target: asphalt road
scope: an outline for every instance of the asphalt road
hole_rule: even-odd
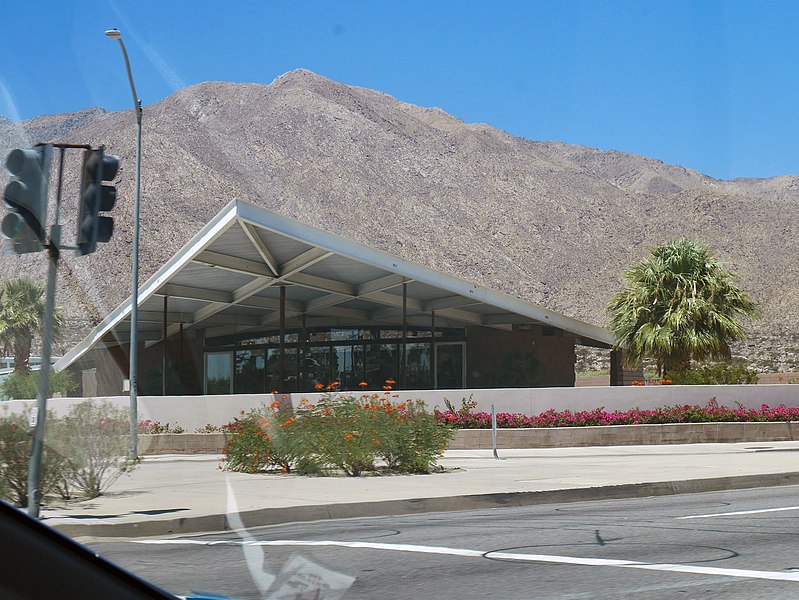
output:
[[[412,599],[441,598],[476,599],[556,598],[561,599],[629,598],[663,599],[682,598],[799,598],[799,487],[786,487],[649,498],[407,516],[354,519],[256,528],[243,534],[229,533],[156,540],[99,541],[87,544],[95,551],[173,593],[182,594],[200,590],[221,593],[237,598],[264,598],[258,587],[267,588],[281,568],[285,573],[274,585],[294,585],[298,581],[337,581],[330,571],[355,578],[345,599]],[[290,559],[299,555],[314,565]],[[289,582],[287,572],[295,573]]]

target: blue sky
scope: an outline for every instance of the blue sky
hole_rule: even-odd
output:
[[[636,153],[692,168],[718,178],[761,177],[799,173],[799,35],[799,2],[628,1],[413,1],[391,2],[209,1],[43,0],[4,4],[0,42],[0,112],[15,120],[97,106],[113,111],[127,109],[132,103],[119,47],[102,35],[105,29],[117,26],[124,34],[139,94],[145,105],[159,101],[183,86],[209,80],[268,83],[281,73],[302,67],[345,83],[377,89],[416,105],[437,106],[468,122],[483,122],[532,140],[553,140]]]

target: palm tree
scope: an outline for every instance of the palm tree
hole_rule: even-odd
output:
[[[645,358],[655,358],[661,378],[665,372],[686,369],[693,360],[730,359],[730,343],[744,339],[746,333],[738,320],[742,317],[756,317],[758,312],[757,304],[743,291],[734,285],[734,275],[719,264],[705,245],[683,238],[652,248],[650,256],[631,266],[624,274],[625,286],[613,298],[607,309],[611,314],[610,331],[616,339],[615,348],[625,350],[628,363],[639,363]]]
[[[10,350],[13,355],[16,373],[30,373],[29,361],[33,337],[41,334],[44,322],[45,303],[44,298],[45,286],[24,276],[6,281],[0,292],[0,342],[6,355]],[[54,321],[54,338],[58,337],[63,324],[63,316],[56,310]]]

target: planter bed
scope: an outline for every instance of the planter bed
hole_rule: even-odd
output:
[[[497,448],[558,448],[588,446],[610,446],[709,443],[766,442],[799,440],[799,421],[783,422],[742,422],[684,423],[674,424],[500,429],[497,433]],[[179,434],[139,434],[139,454],[144,455],[185,454],[221,454],[225,444],[225,433],[185,433]],[[460,429],[448,447],[452,450],[491,449],[491,429]]]

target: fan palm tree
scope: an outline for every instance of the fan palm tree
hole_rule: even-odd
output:
[[[29,361],[33,338],[41,334],[43,329],[45,308],[45,286],[25,276],[7,280],[0,290],[0,342],[7,356],[10,350],[14,357],[15,373],[30,373]],[[56,339],[63,326],[63,317],[57,310],[55,314],[53,335]]]
[[[734,285],[734,275],[719,264],[705,245],[683,238],[652,248],[650,256],[631,266],[624,274],[625,286],[614,296],[607,309],[611,314],[610,331],[616,339],[615,347],[626,351],[628,363],[639,363],[645,358],[655,358],[661,377],[665,372],[686,369],[693,360],[730,359],[730,343],[744,339],[746,333],[740,323],[741,317],[757,317],[757,305],[746,293]]]

